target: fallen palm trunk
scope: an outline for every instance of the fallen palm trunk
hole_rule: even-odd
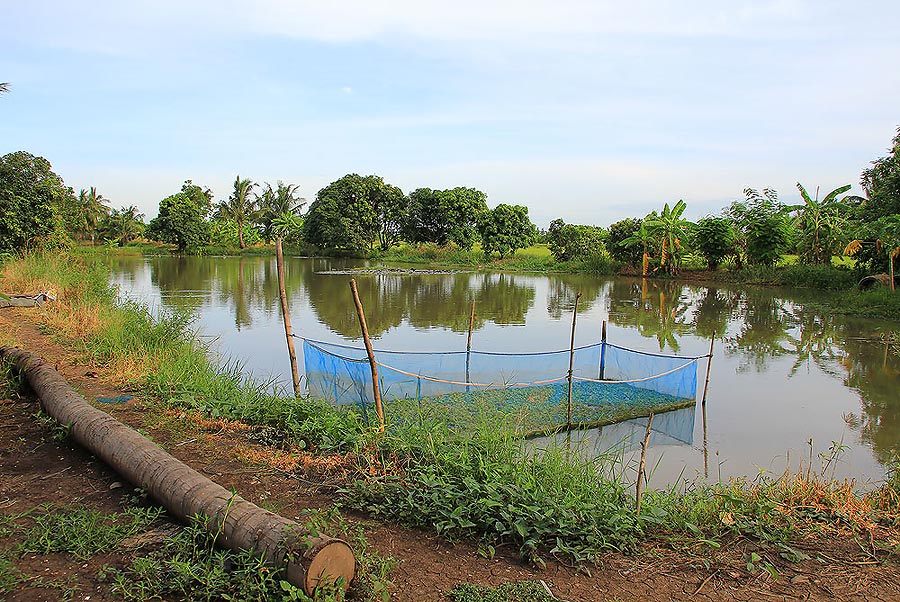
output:
[[[255,550],[273,566],[285,568],[288,581],[311,595],[316,586],[341,579],[345,590],[355,574],[355,557],[349,545],[341,540],[309,534],[303,526],[260,508],[227,490],[170,455],[143,436],[104,412],[89,405],[55,369],[27,351],[0,346],[0,358],[10,360],[36,393],[45,411],[61,424],[68,425],[72,438],[102,460],[131,483],[142,488],[173,515],[184,522],[197,515],[209,518],[207,528],[217,535],[219,544],[233,550]]]

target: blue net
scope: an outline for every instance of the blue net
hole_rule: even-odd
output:
[[[399,415],[404,402],[415,401],[420,412],[423,405],[452,409],[447,415],[461,424],[471,415],[487,407],[503,413],[522,412],[524,429],[531,434],[552,431],[562,425],[595,426],[693,405],[696,395],[698,357],[670,356],[636,351],[603,342],[576,348],[572,357],[572,418],[568,416],[569,350],[529,353],[456,352],[411,352],[375,350],[380,390],[386,414],[395,409]],[[366,409],[374,402],[372,380],[366,349],[303,339],[306,385],[310,395],[342,405],[354,404]]]

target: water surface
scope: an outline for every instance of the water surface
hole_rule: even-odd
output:
[[[477,313],[472,347],[487,351],[548,351],[568,348],[574,295],[581,291],[576,346],[599,341],[602,321],[608,320],[610,342],[640,350],[688,355],[707,354],[711,338],[717,338],[705,416],[700,407],[657,418],[661,426],[652,436],[648,463],[656,467],[651,483],[661,485],[681,477],[715,480],[781,470],[809,462],[811,444],[814,467],[821,467],[820,455],[834,444],[843,448],[832,467],[834,476],[858,479],[864,486],[879,482],[900,441],[900,351],[889,343],[892,333],[900,333],[900,323],[831,315],[808,308],[806,303],[827,293],[575,275],[531,275],[488,273],[419,274],[376,273],[355,275],[375,347],[399,350],[457,351],[465,349],[471,299],[476,299]],[[281,318],[274,258],[194,257],[112,258],[113,280],[125,295],[158,307],[187,309],[196,313],[200,334],[213,340],[213,348],[223,356],[241,361],[255,376],[291,382]],[[359,328],[348,285],[350,275],[321,273],[362,266],[365,262],[333,259],[287,258],[286,281],[295,332],[316,340],[360,343]],[[646,420],[637,420],[584,433],[586,447],[600,451],[622,443],[632,446],[643,436]],[[701,391],[706,366],[702,361],[698,377]]]

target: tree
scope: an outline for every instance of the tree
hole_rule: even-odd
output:
[[[724,258],[734,253],[735,233],[731,221],[725,218],[709,216],[699,220],[694,231],[694,246],[705,259],[710,270],[716,270]]]
[[[734,201],[724,214],[735,224],[736,246],[742,251],[748,262],[762,265],[771,266],[775,264],[789,245],[792,232],[787,208],[779,201],[776,190],[767,188],[760,192],[749,187],[744,190],[746,202]],[[740,264],[741,258],[739,254],[738,259]]]
[[[630,250],[638,250],[641,254],[642,276],[648,275],[651,257],[650,250],[655,242],[655,238],[651,232],[647,224],[647,220],[642,220],[637,230],[628,237],[619,243],[620,247]]]
[[[477,237],[477,225],[479,216],[488,212],[485,193],[473,188],[458,187],[453,189],[437,190],[422,187],[410,193],[408,215],[403,227],[404,239],[414,243],[434,243],[444,247],[451,242],[466,250],[470,250]]]
[[[264,191],[256,198],[259,209],[257,218],[263,240],[267,243],[271,242],[275,236],[275,221],[287,214],[298,216],[307,201],[296,196],[300,185],[288,184],[278,181],[275,190],[270,184],[266,184]]]
[[[145,230],[145,225],[143,221],[144,215],[136,206],[132,205],[118,210],[113,209],[108,216],[103,222],[105,236],[111,240],[115,240],[120,247],[124,246],[142,235]]]
[[[385,250],[396,241],[405,212],[406,198],[400,189],[384,182],[380,176],[361,176],[357,174],[349,174],[319,190],[316,199],[311,205],[304,222],[304,238],[311,244],[322,249],[355,253],[370,251],[377,242]]]
[[[546,236],[546,240],[550,248],[551,253],[556,261],[565,261],[573,259],[589,257],[603,251],[606,232],[603,228],[595,226],[567,224],[561,219],[557,219],[551,222]]]
[[[492,210],[480,216],[477,227],[481,238],[482,248],[487,258],[495,252],[499,253],[501,259],[509,255],[514,254],[516,250],[527,247],[534,243],[537,233],[535,226],[529,219],[527,206],[500,204]]]
[[[898,128],[897,133],[893,139],[889,155],[873,161],[872,166],[864,171],[861,178],[861,184],[867,195],[867,200],[862,209],[863,218],[871,222],[885,216],[900,214],[900,128]]]
[[[179,252],[193,250],[207,243],[209,238],[209,227],[206,220],[209,212],[212,196],[208,189],[203,189],[187,180],[184,184],[180,193],[168,197],[159,202],[159,215],[151,221],[146,234],[153,239],[174,244]]]
[[[884,253],[888,262],[891,290],[895,290],[894,278],[895,272],[894,266],[896,258],[900,256],[900,214],[882,217],[864,228],[867,240],[858,239],[851,241],[843,251],[844,255],[853,256],[863,249],[870,240],[874,239],[873,246],[877,255]]]
[[[91,244],[94,244],[96,234],[100,227],[105,217],[110,214],[110,208],[106,205],[107,199],[97,192],[96,188],[92,186],[88,191],[81,189],[78,196],[78,202],[79,225],[83,227],[83,231],[89,233],[91,238]]]
[[[832,255],[842,248],[842,231],[850,210],[850,202],[864,202],[862,198],[855,196],[845,196],[841,199],[837,198],[852,188],[849,184],[838,188],[830,192],[819,202],[817,192],[815,200],[811,198],[804,187],[798,181],[797,186],[804,203],[786,208],[797,212],[794,221],[800,240],[800,254],[803,259],[817,265],[830,264]]]
[[[242,179],[237,175],[233,185],[233,191],[228,200],[219,203],[216,214],[218,218],[230,219],[236,224],[238,233],[238,242],[241,249],[245,248],[244,233],[244,224],[251,220],[256,210],[256,201],[251,194],[256,184],[249,179]]]
[[[9,92],[10,87],[9,89],[10,84],[7,82],[0,82],[0,94],[4,94]]]
[[[682,250],[689,237],[690,222],[682,217],[687,205],[683,200],[680,200],[670,208],[668,203],[665,204],[662,213],[658,216],[650,216],[644,220],[643,224],[650,235],[655,238],[659,248],[660,266],[673,275],[677,275],[682,259]]]
[[[25,151],[17,151],[0,157],[0,252],[9,252],[23,249],[38,238],[52,234],[57,226],[56,218],[62,205],[69,202],[72,194],[65,186],[62,179],[52,171],[50,162],[42,157],[37,157]]]
[[[628,218],[614,223],[610,225],[606,245],[611,257],[616,260],[631,265],[636,266],[641,263],[643,251],[641,247],[637,246],[627,247],[621,243],[635,234],[640,228],[642,223],[642,219],[632,219]]]

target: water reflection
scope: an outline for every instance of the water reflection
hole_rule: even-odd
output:
[[[696,291],[692,288],[672,281],[661,281],[621,279],[614,280],[609,293],[611,323],[636,329],[643,337],[656,339],[659,351],[670,350],[675,353],[681,352],[680,338],[692,332],[694,328],[689,311]]]
[[[464,349],[471,300],[476,302],[475,347],[486,350],[533,351],[567,348],[572,304],[576,292],[582,292],[577,345],[598,341],[601,320],[610,320],[610,341],[642,350],[701,355],[707,352],[711,337],[724,342],[725,353],[717,353],[713,365],[707,455],[699,445],[659,445],[676,467],[694,467],[699,473],[710,454],[719,454],[712,472],[746,474],[790,453],[800,456],[810,436],[822,444],[843,438],[852,448],[842,468],[847,476],[878,478],[900,442],[900,355],[885,341],[888,333],[900,331],[898,323],[847,318],[811,310],[805,302],[824,293],[736,287],[622,278],[614,279],[577,275],[544,276],[482,273],[430,274],[371,273],[356,276],[371,333],[386,347],[413,349]],[[222,352],[246,361],[251,370],[286,377],[275,262],[270,258],[111,258],[115,282],[126,292],[155,304],[198,312],[201,330],[220,339]],[[350,276],[320,273],[364,265],[360,261],[293,258],[286,263],[286,283],[295,323],[301,331],[315,338],[358,340],[359,328],[348,285]],[[596,435],[611,446],[616,428],[608,427]],[[701,420],[697,419],[693,439],[700,442]]]

